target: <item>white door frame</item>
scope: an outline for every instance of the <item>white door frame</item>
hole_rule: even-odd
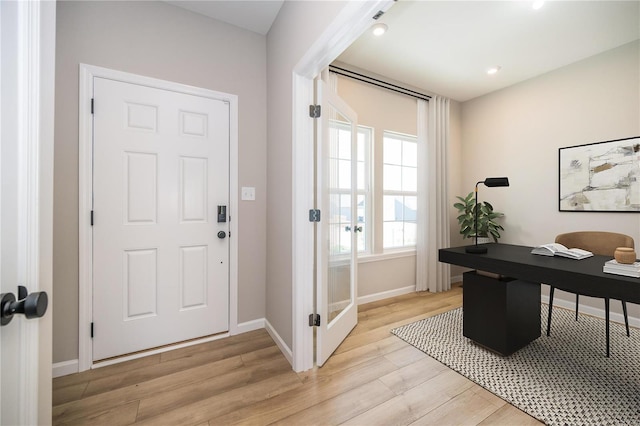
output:
[[[49,297],[49,307],[43,318],[28,321],[23,317],[14,318],[6,327],[18,327],[20,347],[15,350],[21,356],[10,375],[4,374],[2,380],[5,384],[17,374],[18,383],[8,383],[11,395],[0,395],[3,401],[9,400],[14,403],[0,421],[16,421],[20,424],[47,424],[51,422],[52,404],[51,380],[52,376],[52,310],[53,183],[55,55],[56,2],[19,2],[6,8],[0,7],[4,25],[11,19],[15,19],[8,29],[2,28],[2,35],[18,42],[0,55],[2,81],[7,84],[9,93],[2,93],[4,107],[15,107],[14,121],[4,123],[2,145],[14,146],[17,151],[16,180],[19,190],[16,208],[18,221],[17,238],[22,249],[17,254],[18,274],[14,292],[19,284],[25,285],[30,292],[45,291]],[[7,117],[6,111],[2,111],[0,121]]]
[[[94,367],[90,326],[93,316],[92,295],[93,297],[92,260],[93,234],[91,229],[90,214],[92,207],[92,191],[93,123],[91,111],[91,104],[94,76],[128,83],[215,99],[229,102],[230,110],[229,139],[229,187],[230,193],[229,206],[230,248],[229,259],[230,263],[229,280],[229,331],[212,337],[194,340],[189,342],[120,358],[112,362],[101,362],[99,366],[103,366],[169,350],[230,336],[238,333],[238,225],[238,97],[234,95],[109,69],[80,63],[79,96],[79,352],[78,367],[80,372]]]
[[[340,13],[310,48],[293,70],[292,187],[293,200],[292,229],[293,236],[292,247],[293,258],[292,263],[292,305],[293,340],[292,345],[293,370],[304,371],[314,367],[313,328],[308,326],[308,315],[314,311],[314,287],[309,284],[314,282],[314,242],[313,224],[309,222],[308,211],[314,207],[314,124],[308,114],[308,106],[314,103],[313,79],[375,22],[372,17],[379,11],[386,11],[394,4],[394,0],[377,0],[362,2],[348,2]]]

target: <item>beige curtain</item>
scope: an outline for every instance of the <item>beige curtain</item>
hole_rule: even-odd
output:
[[[449,99],[435,95],[428,101],[418,100],[418,204],[417,230],[416,291],[440,292],[451,288],[450,277],[450,265],[438,262],[438,249],[450,247],[449,222],[448,167],[449,122]]]

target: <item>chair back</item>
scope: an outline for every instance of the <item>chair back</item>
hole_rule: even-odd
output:
[[[596,255],[610,256],[613,257],[616,247],[623,247],[634,248],[634,242],[633,238],[627,235],[618,233],[598,231],[580,231],[574,232],[559,234],[554,241],[563,245],[569,248],[578,248],[590,251]]]

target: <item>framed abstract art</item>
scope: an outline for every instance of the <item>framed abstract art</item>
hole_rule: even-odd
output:
[[[569,147],[559,149],[559,211],[600,212],[640,212],[640,136]]]

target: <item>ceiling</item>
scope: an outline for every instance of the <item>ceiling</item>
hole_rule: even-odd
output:
[[[337,59],[342,62],[460,101],[465,101],[531,78],[616,47],[640,38],[640,1],[547,1],[538,11],[532,8],[533,1],[414,1],[400,0],[380,20],[390,28],[382,37],[375,37],[369,32],[365,33]],[[503,67],[496,75],[487,75],[486,69],[496,65]]]
[[[284,0],[200,0],[193,1],[182,0],[176,1],[167,1],[167,3],[237,26],[247,30],[266,35],[275,19],[284,1]]]
[[[532,8],[533,1],[429,1],[399,0],[378,21],[387,24],[390,29],[382,37],[375,37],[368,31],[352,44],[337,60],[345,64],[402,82],[409,85],[459,101],[465,101],[537,76],[640,38],[640,1],[546,1],[538,11]],[[256,1],[171,1],[170,3],[261,34],[267,33],[283,2],[270,0]],[[498,65],[502,68],[496,75],[486,75],[487,68]]]

